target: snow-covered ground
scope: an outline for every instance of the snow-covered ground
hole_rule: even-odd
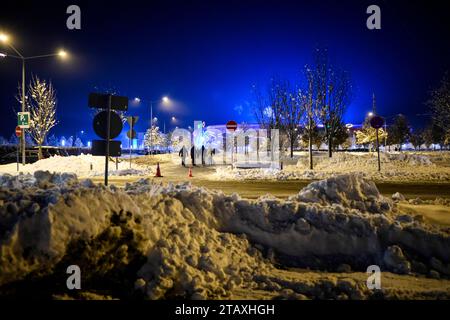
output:
[[[269,196],[252,201],[185,184],[158,185],[145,178],[121,188],[96,185],[89,180],[79,180],[72,174],[55,174],[39,171],[32,175],[0,176],[0,292],[12,292],[26,287],[27,280],[35,286],[66,282],[58,278],[70,264],[80,265],[84,292],[104,292],[113,297],[129,297],[141,296],[152,299],[181,297],[190,299],[248,297],[259,293],[260,297],[362,299],[373,297],[396,298],[450,298],[450,228],[426,224],[421,217],[403,212],[400,206],[401,194],[389,199],[380,195],[374,183],[357,174],[347,174],[312,183],[287,200],[278,200]],[[392,285],[380,291],[369,290],[365,284],[364,273],[368,265],[378,264]],[[297,272],[292,268],[309,268],[317,271]],[[53,294],[59,298],[62,294],[55,286]],[[399,288],[391,283],[403,282]]]
[[[377,172],[377,153],[340,152],[335,154],[329,159],[326,153],[319,153],[314,155],[314,170],[309,170],[308,155],[304,152],[298,152],[293,159],[283,158],[283,170],[271,168],[245,168],[246,162],[241,163],[239,168],[233,168],[225,165],[201,167],[194,168],[194,176],[201,179],[218,181],[231,180],[319,180],[346,173],[355,173],[362,174],[367,178],[375,181],[390,182],[423,182],[432,183],[450,182],[450,152],[444,152],[394,152],[381,154],[381,172]],[[153,176],[156,168],[156,163],[160,162],[163,175],[172,181],[184,181],[187,176],[187,168],[182,167],[175,156],[169,154],[139,157],[133,159],[132,170],[127,159],[120,159],[117,171],[115,161],[109,161],[110,176]],[[65,157],[55,156],[19,168],[19,172],[26,173],[33,173],[39,170],[64,173],[75,173],[79,177],[89,177],[102,176],[104,172],[104,157],[99,157],[88,155]],[[0,165],[0,173],[18,174],[16,164]]]
[[[288,159],[287,160],[283,170],[272,169],[268,168],[256,169],[232,169],[230,166],[217,168],[216,172],[211,179],[220,180],[233,180],[237,179],[246,180],[271,179],[278,180],[296,180],[325,179],[332,176],[347,173],[360,173],[371,180],[380,181],[402,182],[404,181],[437,182],[450,182],[450,152],[407,153],[395,152],[381,154],[381,172],[377,172],[377,153],[342,152],[335,153],[331,159],[324,153],[314,157],[314,170],[309,170],[308,153],[297,153],[295,159],[297,165],[292,165],[292,160]]]
[[[46,171],[62,173],[73,173],[80,177],[99,176],[104,174],[105,164],[105,157],[101,156],[95,156],[82,154],[78,156],[67,156],[69,157],[53,156],[24,166],[20,165],[19,168],[19,172],[26,173],[33,173],[36,171]],[[112,176],[135,175],[145,175],[150,174],[150,171],[145,167],[134,164],[131,169],[128,161],[120,158],[117,169],[115,159],[109,162],[109,174]],[[18,174],[16,162],[9,164],[0,166],[0,174],[4,173],[13,174],[13,175]]]

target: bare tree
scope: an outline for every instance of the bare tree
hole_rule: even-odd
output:
[[[324,126],[325,130],[325,136],[328,146],[329,157],[332,157],[333,143],[333,139],[338,132],[343,121],[344,114],[351,100],[352,94],[352,88],[351,79],[349,73],[343,70],[338,68],[330,62],[327,49],[316,49],[315,56],[315,63],[314,67],[310,69],[310,76],[313,83],[312,90],[317,105],[318,115],[320,120]]]
[[[447,72],[442,79],[439,87],[431,91],[431,97],[427,103],[430,108],[432,112],[433,123],[443,129],[445,133],[450,133],[450,77]]]
[[[26,108],[30,113],[30,131],[31,136],[38,146],[38,158],[43,159],[42,150],[42,146],[45,141],[47,135],[52,128],[57,124],[56,113],[56,107],[57,103],[56,94],[52,83],[41,79],[34,75],[30,84],[29,83],[28,94],[26,98]],[[21,94],[19,94],[17,98],[18,102],[22,99]]]
[[[419,150],[420,152],[421,146],[425,142],[424,135],[422,130],[417,130],[417,132],[412,133],[410,136],[410,142],[413,146],[414,148]]]
[[[404,143],[409,139],[410,133],[410,127],[407,119],[405,115],[400,114],[395,117],[394,122],[388,129],[388,135],[389,141],[393,144],[399,145],[398,146],[398,150],[401,151],[402,145]]]
[[[282,123],[284,97],[282,93],[284,84],[275,78],[272,78],[271,82],[267,89],[267,94],[263,94],[258,87],[254,86],[254,98],[255,96],[254,114],[257,121],[261,128],[266,129],[268,134],[267,138],[268,140],[268,145],[272,151],[272,142],[270,130],[277,129],[283,132],[283,121]]]
[[[300,90],[292,91],[291,87],[289,82],[285,82],[280,91],[279,94],[281,97],[282,123],[283,130],[284,130],[289,142],[290,148],[290,157],[293,158],[293,153],[295,145],[301,133],[300,126],[301,120],[305,110],[304,108],[303,99]]]
[[[254,87],[255,104],[254,113],[257,121],[260,126],[265,129],[282,129],[282,122],[281,118],[283,113],[282,111],[283,95],[281,94],[282,90],[283,83],[277,79],[273,78],[270,84],[267,89],[267,95],[262,94],[258,87]]]

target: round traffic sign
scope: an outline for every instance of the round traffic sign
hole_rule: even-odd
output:
[[[238,126],[236,121],[231,120],[227,122],[226,127],[229,131],[235,131],[237,129],[237,125]]]
[[[382,117],[378,116],[374,116],[370,119],[370,123],[373,128],[377,129],[381,128],[384,124],[384,119]]]
[[[107,121],[108,113],[109,112],[105,111],[100,112],[94,117],[93,126],[95,133],[100,137],[107,140]],[[122,121],[119,115],[115,112],[111,110],[110,119],[110,139],[114,139],[122,132],[123,125]]]
[[[136,131],[133,129],[129,129],[131,130],[127,131],[127,137],[130,139],[135,139],[136,137]]]
[[[17,137],[21,137],[22,133],[22,129],[18,126],[15,128],[15,133]]]

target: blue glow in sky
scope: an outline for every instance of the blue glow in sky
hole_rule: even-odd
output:
[[[314,47],[328,47],[333,60],[351,73],[355,88],[355,97],[345,116],[346,122],[360,123],[371,108],[371,94],[376,93],[379,113],[387,116],[397,113],[405,113],[413,124],[423,124],[427,118],[416,115],[428,112],[424,105],[429,89],[436,85],[449,67],[450,46],[445,35],[450,30],[446,12],[440,2],[409,4],[405,1],[375,1],[382,9],[382,30],[371,31],[366,28],[366,7],[374,1],[224,1],[128,1],[124,3],[101,2],[78,2],[82,11],[82,31],[68,31],[65,25],[65,8],[73,2],[61,1],[49,8],[41,1],[28,4],[28,12],[23,12],[24,3],[11,4],[0,13],[0,28],[13,34],[16,47],[30,55],[48,52],[63,46],[71,53],[71,59],[63,63],[54,59],[33,62],[28,65],[28,78],[32,73],[52,80],[57,90],[59,124],[53,131],[58,135],[71,136],[84,129],[87,139],[93,139],[91,111],[87,108],[87,96],[94,88],[113,89],[132,98],[137,96],[143,99],[140,105],[130,105],[129,114],[141,116],[136,129],[144,132],[150,116],[147,100],[155,100],[167,95],[175,102],[171,108],[154,107],[161,129],[165,121],[167,129],[192,125],[194,120],[205,120],[207,124],[220,124],[230,120],[254,122],[250,107],[252,85],[266,86],[272,76],[289,79],[294,83],[301,83],[303,66],[311,61]],[[0,135],[8,137],[14,132],[15,118],[12,109],[17,103],[14,98],[20,78],[20,64],[10,59],[1,59],[0,64],[0,101],[3,114]],[[176,123],[171,121],[171,116],[176,116]]]

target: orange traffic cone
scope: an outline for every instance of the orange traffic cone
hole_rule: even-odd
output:
[[[193,177],[192,172],[192,167],[189,168],[188,177],[192,178]]]
[[[160,169],[159,161],[157,164],[157,167],[155,177],[162,177]]]

